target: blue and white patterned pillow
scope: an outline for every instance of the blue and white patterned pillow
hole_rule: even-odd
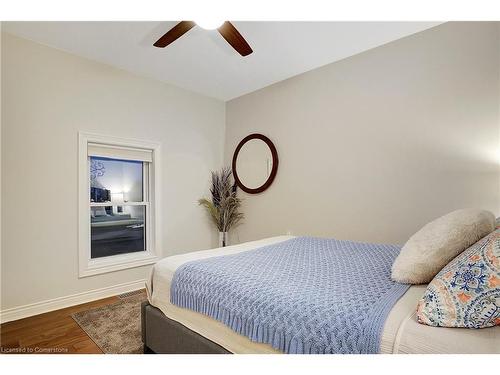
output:
[[[500,325],[500,229],[498,226],[496,230],[473,245],[459,255],[454,259],[438,273],[428,286],[423,298],[419,301],[417,309],[417,319],[419,323],[434,326],[475,328],[482,328]]]

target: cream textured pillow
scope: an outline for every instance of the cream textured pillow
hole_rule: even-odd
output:
[[[492,232],[495,228],[495,217],[491,212],[478,209],[461,209],[450,213],[427,224],[410,238],[403,247],[399,255],[395,260],[392,267],[392,279],[398,282],[413,284],[421,284],[430,282],[438,272],[460,253],[480,239]]]

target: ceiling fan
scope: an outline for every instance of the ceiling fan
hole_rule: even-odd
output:
[[[197,25],[205,29],[210,30],[217,29],[224,39],[242,56],[246,56],[252,53],[254,51],[235,27],[233,24],[228,21],[222,23],[209,23],[205,24],[200,22],[188,21],[181,21],[171,29],[153,44],[156,47],[163,48],[175,41],[195,26]]]

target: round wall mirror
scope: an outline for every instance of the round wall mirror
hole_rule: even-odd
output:
[[[264,191],[270,186],[276,176],[278,165],[278,157],[276,149],[271,140],[262,134],[251,134],[243,139],[238,145],[233,155],[232,166],[233,174],[237,185],[244,191],[251,194],[256,194]]]

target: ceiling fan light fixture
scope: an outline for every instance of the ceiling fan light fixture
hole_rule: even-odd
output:
[[[197,25],[206,30],[213,30],[217,29],[224,24],[225,20],[211,19],[202,19],[198,21],[194,21]]]
[[[246,56],[252,53],[253,50],[244,38],[230,21],[223,21],[212,19],[207,20],[198,22],[192,21],[181,21],[173,27],[152,45],[158,48],[163,48],[175,41],[197,25],[205,29],[213,30],[217,29],[220,35],[242,56]]]

